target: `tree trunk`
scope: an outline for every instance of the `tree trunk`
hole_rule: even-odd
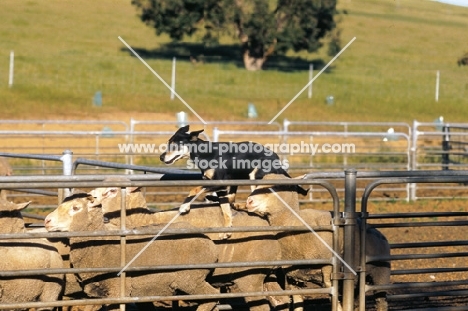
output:
[[[243,59],[245,68],[250,71],[256,71],[261,70],[265,62],[270,55],[274,52],[276,45],[276,38],[271,45],[270,45],[266,51],[265,51],[263,46],[257,46],[249,49],[249,45],[245,40],[243,43]]]
[[[261,70],[264,63],[266,59],[266,57],[255,57],[251,56],[248,50],[245,50],[243,54],[243,59],[245,68],[250,71],[256,71]]]

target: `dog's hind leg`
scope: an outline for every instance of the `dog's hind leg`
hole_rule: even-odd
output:
[[[224,222],[224,226],[227,227],[232,227],[232,214],[231,205],[227,197],[223,197],[221,198],[220,199],[220,206],[222,211]],[[233,233],[227,232],[225,233],[220,233],[220,237],[221,239],[225,239],[229,238],[232,234]]]
[[[228,202],[230,203],[234,203],[235,202],[235,198],[238,187],[239,186],[230,186],[227,193],[226,197],[228,198]]]

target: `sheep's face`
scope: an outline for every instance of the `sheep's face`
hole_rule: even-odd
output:
[[[251,193],[247,199],[245,208],[246,208],[248,212],[255,213],[262,216],[269,214],[269,208],[270,202],[272,197],[271,186],[260,185],[260,186],[254,187],[254,189]]]
[[[276,214],[285,208],[285,205],[295,210],[299,210],[299,204],[297,191],[295,185],[260,185],[256,187],[252,187],[253,190],[247,199],[245,209],[250,212],[255,213],[262,216]],[[266,176],[262,179],[276,179],[273,177],[278,177],[277,175],[271,174]],[[277,179],[283,179],[288,178],[281,175],[282,177]]]
[[[102,204],[103,214],[119,211],[121,210],[121,187],[108,187],[106,188],[98,188],[94,189],[88,193],[95,201],[95,205]],[[140,187],[126,187],[126,193],[127,207],[132,195],[136,196],[140,195],[141,197]]]
[[[120,194],[120,188],[116,187],[109,187],[105,188],[96,188],[89,192],[89,195],[93,197],[95,201],[101,204],[105,204],[107,200],[109,200],[118,197]]]
[[[80,226],[84,228],[87,224],[86,220],[89,209],[96,208],[96,203],[93,197],[81,194],[68,198],[46,217],[45,222],[45,228],[49,231],[76,231],[81,229]]]

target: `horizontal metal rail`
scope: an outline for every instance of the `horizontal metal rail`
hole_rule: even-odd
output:
[[[463,246],[468,245],[468,240],[459,240],[455,241],[446,241],[428,242],[424,242],[402,243],[394,243],[390,244],[391,249],[415,248],[439,247],[440,247]]]
[[[392,270],[391,273],[393,275],[400,275],[417,274],[438,273],[460,272],[464,272],[468,271],[468,267],[454,267],[450,268],[428,268],[414,269],[410,269]]]
[[[468,220],[463,220],[465,221],[439,221],[436,223],[432,221],[433,222],[412,222],[388,223],[376,224],[372,224],[372,227],[379,228],[391,228],[412,227],[422,227],[443,226],[464,226],[468,225]]]
[[[97,305],[116,304],[137,303],[159,301],[176,301],[180,300],[184,301],[199,300],[214,300],[236,298],[266,296],[280,296],[301,295],[324,294],[331,294],[331,288],[318,288],[313,289],[301,289],[291,290],[269,291],[242,293],[243,292],[235,293],[209,294],[205,295],[185,295],[163,296],[152,296],[134,297],[112,298],[87,299],[73,300],[66,300],[51,302],[12,303],[8,303],[0,304],[0,309],[34,308],[47,307],[75,306],[84,305]]]
[[[73,166],[73,172],[77,172],[76,171],[79,165],[97,166],[102,167],[118,169],[125,169],[130,170],[148,172],[153,173],[164,174],[168,176],[161,176],[161,179],[169,179],[172,175],[172,179],[178,178],[186,180],[190,179],[195,180],[202,180],[202,175],[197,171],[193,171],[174,169],[161,168],[155,167],[135,165],[95,160],[92,160],[83,158],[79,158],[74,161]]]
[[[402,260],[425,259],[449,258],[460,257],[468,257],[468,252],[454,252],[452,253],[442,253],[420,254],[410,254],[392,255],[388,257],[382,256],[367,256],[366,259],[367,262],[372,262],[385,260],[390,261]]]
[[[0,234],[0,240],[5,241],[12,239],[52,238],[92,237],[105,237],[136,236],[149,236],[158,234],[161,228],[151,228],[151,225],[143,228],[139,228],[122,230],[79,231],[75,232],[38,232],[16,233]],[[251,227],[247,226],[245,227],[223,227],[217,228],[213,227],[205,228],[199,228],[195,227],[191,228],[179,228],[175,229],[169,228],[166,229],[160,234],[166,236],[183,236],[201,234],[220,233],[231,232],[229,233],[240,232],[267,232],[267,233],[288,231],[293,232],[309,232],[308,228],[301,226],[261,226]],[[316,226],[310,227],[316,231],[332,231],[334,227],[330,226]]]
[[[297,265],[302,266],[325,265],[332,264],[332,258],[328,259],[318,259],[296,260],[259,261],[253,262],[222,262],[207,264],[162,265],[156,266],[151,265],[134,267],[129,267],[126,269],[127,275],[131,275],[131,272],[139,272],[152,271],[157,272],[187,270],[210,269],[237,268],[275,267]],[[75,268],[47,269],[12,270],[6,270],[0,271],[0,277],[21,277],[42,275],[65,274],[90,273],[111,273],[115,272],[116,276],[122,269],[122,267],[117,267],[83,268]]]
[[[368,215],[367,219],[385,219],[392,218],[390,219],[401,218],[417,218],[440,217],[457,217],[468,216],[468,212],[423,212],[425,213],[417,212],[413,212],[411,213],[392,213],[380,214]]]
[[[456,281],[434,282],[411,282],[399,283],[380,285],[366,285],[367,290],[380,290],[403,289],[416,289],[436,287],[451,287],[455,286],[468,285],[468,280],[460,280]]]

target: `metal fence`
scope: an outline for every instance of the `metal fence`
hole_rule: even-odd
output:
[[[0,177],[0,186],[5,189],[15,189],[22,185],[27,184],[28,188],[38,189],[51,188],[69,189],[77,187],[84,188],[91,188],[107,186],[115,186],[122,187],[122,199],[121,207],[125,210],[125,187],[131,186],[154,187],[194,186],[201,184],[205,186],[219,185],[220,182],[206,181],[165,181],[161,180],[162,175],[140,175],[124,176],[130,178],[126,181],[103,181],[104,178],[115,177],[115,175],[92,175],[88,176],[38,176],[16,177]],[[64,306],[106,304],[120,304],[151,301],[206,300],[230,299],[248,296],[264,296],[266,292],[236,293],[213,295],[191,295],[130,297],[122,290],[120,297],[112,297],[97,299],[66,300],[54,302],[0,303],[0,309],[27,308],[34,308],[48,306]],[[188,266],[172,265],[161,267],[156,266],[128,268],[125,273],[120,274],[120,280],[124,285],[126,276],[134,272],[176,270],[201,269],[210,269],[234,267],[250,267],[269,266],[273,267],[286,265],[321,264],[327,263],[334,265],[333,273],[338,273],[339,269],[336,262],[329,259],[319,259],[315,260],[256,262],[229,262],[210,264],[196,264]],[[122,220],[121,230],[85,232],[45,233],[37,233],[33,232],[9,234],[0,234],[0,240],[42,238],[100,237],[107,237],[111,236],[122,237],[121,246],[123,250],[127,245],[125,241],[128,236],[159,234],[158,230],[153,231],[126,230],[125,225],[125,220]],[[118,273],[129,259],[122,258],[123,266],[116,268],[73,268],[0,271],[0,277],[8,278],[23,277],[33,277],[39,275],[70,274],[91,272],[96,273]],[[233,228],[205,228],[167,229],[163,233],[173,235],[184,234],[234,232],[248,232],[305,231],[304,227],[287,228],[283,227],[265,227],[261,228],[245,226]],[[267,292],[269,296],[299,294],[307,295],[320,294],[332,294],[335,306],[338,298],[337,280],[335,280],[333,289],[305,289],[298,291],[287,290]],[[322,185],[328,189],[334,201],[335,216],[340,218],[338,197],[331,186],[325,182],[312,180],[306,184]],[[328,228],[313,228],[318,231],[325,230],[337,231],[337,227],[332,226]],[[242,185],[249,185],[250,181],[236,182]],[[125,219],[125,212],[122,212],[123,218]],[[228,184],[233,181],[222,182]],[[120,308],[125,310],[124,305]]]
[[[338,297],[343,304],[343,310],[354,310],[354,282],[360,279],[358,300],[360,310],[372,309],[370,291],[377,290],[387,290],[390,309],[411,309],[432,310],[439,308],[459,309],[467,305],[468,269],[465,259],[468,255],[468,243],[464,229],[468,223],[468,212],[456,210],[452,212],[384,212],[373,209],[369,204],[377,188],[395,184],[468,183],[468,171],[362,171],[348,170],[343,172],[310,172],[300,183],[309,186],[324,187],[332,201],[335,218],[333,224],[345,231],[343,258],[347,259],[353,251],[354,237],[349,233],[356,224],[356,217],[360,217],[364,225],[360,235],[355,237],[360,242],[361,252],[358,262],[351,264],[358,273],[357,277],[352,276],[336,259],[334,288],[328,289],[312,289],[306,287],[300,290],[287,290],[264,292],[221,293],[217,295],[190,295],[129,297],[123,291],[119,297],[48,302],[34,302],[7,304],[0,304],[0,309],[51,306],[63,306],[116,303],[120,304],[137,302],[211,299],[227,301],[237,297],[269,295],[273,296],[304,295],[311,301],[318,294],[332,295],[332,309],[336,310]],[[53,176],[16,176],[0,177],[0,187],[4,189],[26,188],[33,189],[68,189],[76,187],[86,189],[108,186],[122,187],[122,198],[127,186],[156,187],[167,187],[225,185],[247,186],[251,184],[271,184],[272,180],[237,181],[164,180],[162,174],[147,175],[118,175],[129,180],[103,181],[106,177],[116,177],[112,175]],[[40,238],[68,238],[74,236],[121,236],[124,248],[126,236],[144,234],[138,230],[128,230],[124,227],[119,230],[99,232],[39,233],[0,234],[0,240]],[[390,257],[369,257],[365,255],[366,231],[368,227],[379,228],[389,239],[392,252]],[[365,284],[365,264],[377,260],[390,260],[392,264],[392,284],[374,286]],[[234,262],[191,266],[144,267],[139,270],[156,271],[163,269],[180,269],[215,268],[232,266],[253,267],[260,265],[282,266],[291,264],[303,266],[319,262],[311,261]],[[0,277],[24,277],[29,275],[95,272],[115,273],[122,268],[97,268],[42,269],[19,271],[0,271]],[[404,235],[395,234],[400,230],[430,230],[430,234],[410,235],[414,240],[403,240]],[[227,228],[193,228],[189,232],[215,233],[224,232]],[[337,180],[345,188],[344,197],[339,196],[334,185],[326,180]],[[263,228],[246,227],[231,228],[227,231],[259,231]],[[269,231],[305,230],[305,228],[267,227]],[[359,184],[364,184],[364,191],[359,209],[357,188]],[[187,234],[188,230],[168,229],[167,234]],[[295,184],[298,180],[277,180],[275,184]],[[121,207],[125,209],[125,200],[121,200]],[[342,287],[344,296],[339,295]]]
[[[292,175],[298,175],[306,172],[335,171],[351,168],[362,170],[393,170],[404,171],[458,169],[466,169],[464,147],[455,149],[454,142],[466,140],[468,132],[456,130],[468,126],[463,124],[431,123],[414,122],[411,126],[405,123],[349,122],[301,122],[284,120],[283,124],[260,122],[232,122],[216,121],[204,125],[199,122],[191,122],[191,130],[203,129],[202,138],[213,141],[255,141],[277,147],[277,153],[289,163],[289,170]],[[141,166],[155,167],[162,170],[168,168],[158,159],[166,143],[178,127],[186,123],[186,119],[170,121],[146,121],[131,119],[128,125],[124,122],[92,121],[46,121],[42,120],[24,121],[0,120],[1,132],[0,149],[9,153],[28,154],[61,154],[64,149],[72,150],[74,158]],[[390,189],[382,190],[379,199],[415,200],[421,198],[429,198],[458,197],[463,194],[464,185],[448,184],[435,184],[413,185],[392,185]],[[40,159],[10,158],[15,175],[42,174],[61,174],[62,168],[56,161],[48,161]],[[109,174],[121,172],[119,169],[104,165],[83,165],[74,173],[81,174],[90,174],[98,171]],[[322,201],[322,189],[313,189],[307,200]],[[176,169],[186,170],[186,163],[182,161],[173,164]],[[304,147],[298,151],[293,151],[281,147],[295,145]],[[448,143],[444,138],[450,138],[450,150],[447,150]],[[444,133],[450,128],[450,134]],[[339,188],[340,194],[345,190]],[[329,147],[340,147],[334,150]]]

